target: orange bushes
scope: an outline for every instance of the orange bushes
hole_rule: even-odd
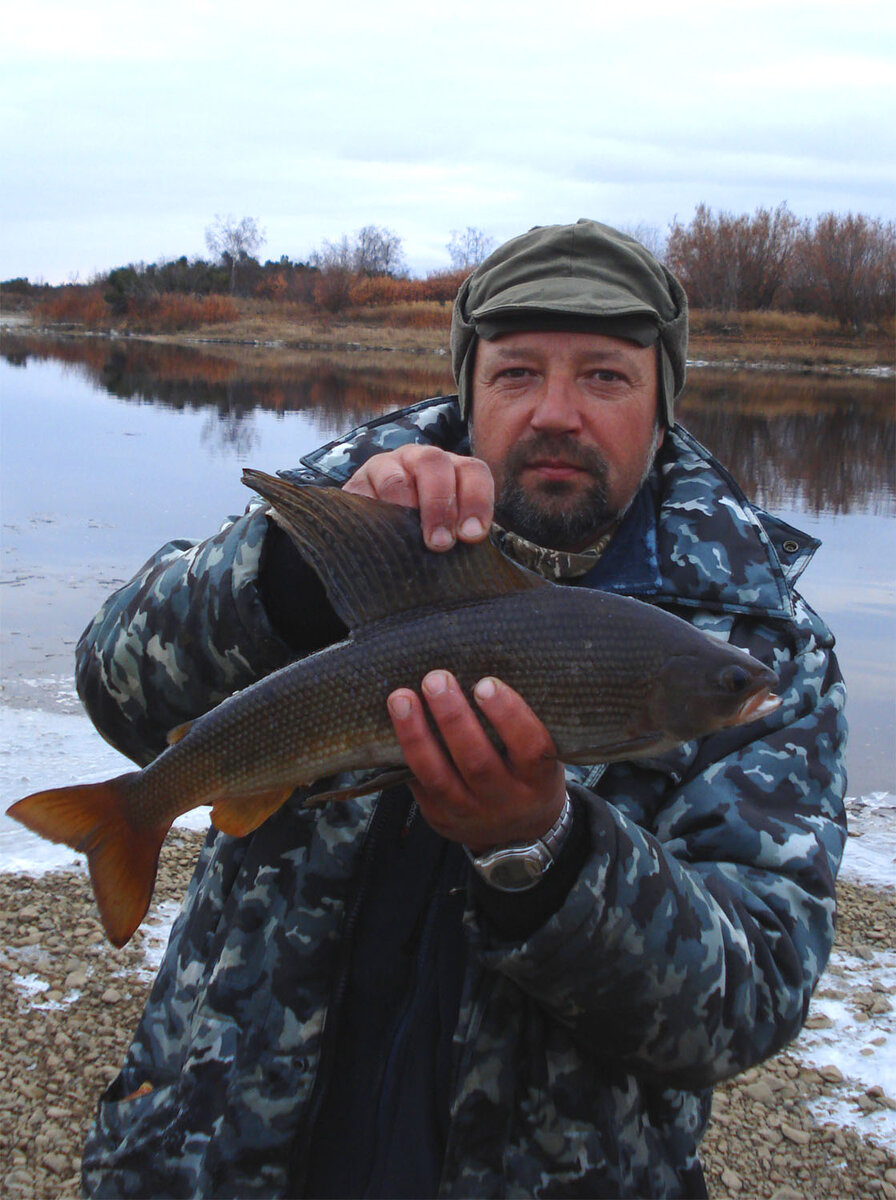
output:
[[[55,322],[80,323],[92,328],[105,326],[108,322],[108,311],[100,289],[96,287],[80,285],[70,285],[56,289],[37,305],[37,311],[43,319]]]
[[[239,312],[234,302],[228,296],[214,295],[202,297],[182,295],[178,293],[164,293],[155,297],[129,303],[126,318],[128,327],[145,332],[158,332],[169,333],[181,330],[198,328],[204,325],[234,321],[238,318]]]
[[[443,302],[418,301],[416,302],[398,302],[387,305],[371,305],[354,307],[349,315],[370,325],[392,326],[402,328],[433,329],[449,329],[452,308]]]
[[[126,327],[143,332],[174,332],[185,329],[194,329],[203,325],[235,321],[239,315],[237,307],[229,297],[217,294],[201,297],[169,292],[141,298],[128,300],[123,316]],[[90,329],[107,329],[118,322],[98,286],[70,285],[55,289],[37,305],[37,310],[41,318],[49,322],[82,324]]]
[[[348,299],[351,304],[357,306],[374,306],[378,305],[403,306],[429,301],[452,302],[465,275],[463,271],[446,271],[431,274],[423,279],[395,278],[387,275],[365,276],[356,276],[350,284]]]

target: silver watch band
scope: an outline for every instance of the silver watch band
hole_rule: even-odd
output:
[[[493,849],[481,855],[475,855],[465,847],[466,853],[474,869],[492,887],[506,892],[525,891],[536,886],[558,856],[572,826],[573,820],[573,808],[567,791],[560,815],[548,831],[540,838],[528,843],[514,843]]]
[[[563,808],[556,821],[543,837],[539,839],[551,855],[552,862],[557,858],[572,826],[573,811],[571,801],[567,790],[565,795]]]

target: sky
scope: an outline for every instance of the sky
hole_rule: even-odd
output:
[[[53,283],[82,280],[121,264],[207,254],[204,233],[217,215],[254,218],[267,234],[260,257],[305,259],[314,248],[373,223],[398,233],[413,274],[447,266],[450,232],[472,226],[500,242],[535,225],[592,217],[632,230],[663,233],[675,218],[687,222],[701,201],[716,210],[747,212],[785,202],[798,217],[853,210],[889,220],[896,217],[895,6],[888,0],[753,0],[749,3],[570,0],[456,0],[451,5],[413,0],[159,0],[139,5],[113,0],[0,0],[0,280],[21,276]]]

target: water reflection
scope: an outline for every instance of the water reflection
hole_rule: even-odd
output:
[[[251,415],[258,410],[310,413],[323,429],[341,429],[453,387],[447,360],[414,354],[303,353],[270,347],[225,346],[198,348],[95,338],[49,339],[5,333],[1,353],[10,365],[25,366],[30,359],[63,362],[105,391],[126,401],[183,409],[210,409],[202,437],[205,443],[245,458],[256,442]],[[735,372],[693,368],[677,415],[726,465],[751,497],[769,508],[836,514],[858,512],[896,516],[896,444],[891,381],[867,377],[831,378],[780,373]]]
[[[732,373],[702,369],[690,371],[686,392],[679,406],[680,419],[731,471],[751,497],[766,508],[837,514],[859,511],[889,516],[896,516],[896,424],[893,419],[892,381],[866,377],[830,378]]]

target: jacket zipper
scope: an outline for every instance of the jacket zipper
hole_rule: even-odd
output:
[[[373,855],[386,815],[378,799],[361,851],[358,886],[343,924],[340,960],[335,984],[328,1004],[321,1044],[318,1066],[307,1115],[298,1134],[290,1160],[289,1179],[290,1195],[304,1197],[311,1140],[325,1097],[335,1049],[335,1039],[348,985],[355,929],[368,887]]]

